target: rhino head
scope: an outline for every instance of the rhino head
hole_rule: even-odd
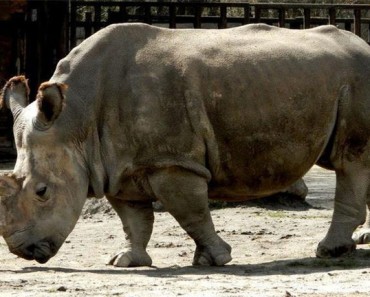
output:
[[[87,196],[88,184],[87,174],[83,168],[81,159],[74,148],[76,140],[61,131],[56,122],[62,119],[66,86],[58,83],[43,83],[39,88],[36,100],[28,105],[29,88],[26,79],[22,76],[12,78],[5,86],[0,104],[11,110],[14,120],[13,130],[17,152],[17,158],[13,174],[0,176],[0,233],[7,243],[10,251],[23,258],[44,263],[54,256],[75,225],[78,219]]]

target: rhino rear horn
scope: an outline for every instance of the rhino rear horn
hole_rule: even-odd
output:
[[[13,115],[13,118],[16,119],[20,113],[23,109],[23,108],[27,106],[29,102],[29,94],[30,92],[28,84],[28,80],[23,76],[15,76],[10,79],[5,85],[2,90],[0,97],[0,109],[6,107],[10,109]]]
[[[65,92],[67,88],[66,84],[46,82],[41,84],[39,88],[36,100],[38,109],[37,115],[34,121],[34,125],[36,129],[43,131],[49,129],[60,114],[64,106]]]

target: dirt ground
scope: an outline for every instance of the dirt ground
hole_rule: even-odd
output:
[[[222,238],[233,247],[233,262],[223,267],[191,267],[195,245],[167,212],[156,212],[154,231],[148,249],[153,261],[153,267],[124,269],[111,267],[105,264],[113,254],[122,248],[124,237],[119,219],[102,200],[88,200],[78,224],[56,256],[44,265],[18,258],[9,252],[3,239],[0,240],[0,296],[198,296],[279,296],[283,297],[296,296],[369,296],[370,288],[370,245],[359,246],[356,253],[352,257],[330,260],[315,259],[314,252],[317,244],[325,235],[331,218],[335,180],[334,173],[315,167],[306,175],[305,180],[309,188],[307,203],[279,199],[281,203],[263,202],[256,202],[220,209],[213,209],[212,214],[216,228]]]

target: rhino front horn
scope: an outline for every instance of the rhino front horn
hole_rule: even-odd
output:
[[[62,111],[64,106],[65,92],[67,88],[66,84],[46,82],[41,84],[39,88],[36,100],[38,111],[37,115],[34,121],[34,127],[38,130],[43,131],[49,129]]]
[[[3,88],[2,93],[0,97],[0,108],[6,107],[10,109],[13,115],[14,121],[19,115],[25,106],[26,107],[29,101],[29,93],[28,80],[23,76],[15,76],[8,81]]]

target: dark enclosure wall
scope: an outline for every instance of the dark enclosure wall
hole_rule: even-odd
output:
[[[95,32],[112,23],[127,22],[143,22],[157,26],[171,28],[216,28],[220,29],[252,23],[265,23],[276,26],[295,29],[304,29],[326,24],[331,24],[343,29],[351,31],[360,36],[369,43],[370,39],[370,1],[330,0],[292,1],[254,0],[249,1],[228,0],[203,0],[193,1],[189,0],[169,1],[162,0],[154,1],[114,1],[40,0],[0,0],[0,89],[11,76],[25,74],[29,81],[31,92],[30,100],[34,100],[38,84],[49,79],[58,61],[62,58],[75,46]],[[15,154],[12,135],[12,117],[8,111],[0,111],[0,162],[5,159],[14,158]]]

